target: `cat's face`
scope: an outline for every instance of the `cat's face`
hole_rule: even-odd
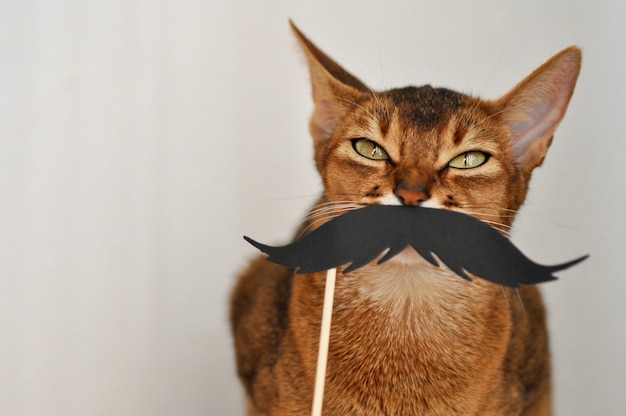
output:
[[[508,132],[491,117],[496,110],[489,105],[467,96],[447,90],[426,87],[408,88],[380,93],[363,94],[352,110],[341,118],[328,138],[316,142],[316,155],[323,155],[319,160],[319,166],[325,189],[327,201],[341,203],[350,202],[366,205],[416,205],[460,211],[497,224],[509,225],[526,192],[526,179],[517,166],[509,142]]]
[[[294,27],[294,31],[307,55],[311,76],[315,106],[310,126],[315,146],[315,161],[324,183],[325,199],[324,212],[351,209],[364,205],[389,204],[417,205],[459,211],[477,217],[506,233],[526,195],[532,170],[542,163],[555,131],[565,112],[574,88],[581,64],[581,54],[579,48],[571,47],[554,56],[502,98],[492,101],[482,100],[442,88],[412,87],[375,92],[345,70],[316,47]]]

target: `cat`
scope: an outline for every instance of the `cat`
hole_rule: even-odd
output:
[[[446,89],[426,86],[373,91],[321,51],[292,24],[292,29],[308,60],[315,108],[310,123],[316,165],[325,191],[295,236],[316,228],[336,215],[368,205],[406,205],[452,210],[472,215],[507,235],[515,216],[524,201],[533,169],[541,165],[571,98],[581,66],[581,49],[572,46],[555,55],[500,99],[484,100]],[[323,408],[323,415],[547,415],[552,413],[550,356],[543,301],[537,286],[505,287],[481,279],[463,280],[444,268],[436,268],[409,248],[380,266],[374,262],[348,274],[339,274],[337,278]],[[307,415],[311,410],[326,273],[294,274],[294,270],[267,262],[261,254],[240,275],[231,295],[230,318],[234,339],[238,375],[246,389],[247,415]]]

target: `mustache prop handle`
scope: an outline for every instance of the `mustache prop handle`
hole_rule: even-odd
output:
[[[312,416],[322,416],[323,399],[327,365],[332,314],[334,298],[334,293],[336,277],[336,268],[332,268],[327,270],[323,308],[320,334],[320,338],[318,354],[312,410]]]

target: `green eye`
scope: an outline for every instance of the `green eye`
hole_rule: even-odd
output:
[[[449,162],[449,166],[454,168],[463,169],[468,169],[475,168],[482,165],[487,161],[488,157],[485,153],[478,151],[470,151],[459,155],[454,158]]]
[[[448,163],[448,166],[459,169],[469,169],[476,168],[483,164],[487,161],[488,157],[485,153],[477,151],[462,153],[453,159]]]
[[[369,159],[376,160],[388,160],[389,157],[386,151],[380,146],[376,143],[372,141],[367,139],[362,138],[360,139],[356,139],[352,141],[353,147],[357,153]]]

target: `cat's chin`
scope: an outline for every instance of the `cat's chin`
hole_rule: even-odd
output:
[[[422,265],[424,261],[423,257],[416,252],[412,247],[408,247],[387,261],[388,264],[394,265],[409,266],[413,266]]]
[[[463,287],[467,282],[454,274],[442,262],[438,268],[419,255],[411,246],[382,264],[373,263],[354,272],[357,277],[355,283],[360,294],[382,306],[391,314],[406,314],[408,306],[412,307],[426,304],[430,305],[429,314],[438,309],[433,309],[440,300],[448,299],[447,297],[437,295],[445,292],[452,293],[462,292]],[[440,261],[434,253],[435,260]]]

